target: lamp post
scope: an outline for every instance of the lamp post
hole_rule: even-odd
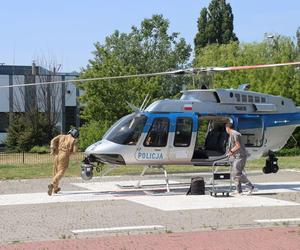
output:
[[[274,42],[275,37],[274,34],[267,34],[266,36],[268,44],[268,57],[271,59],[273,55],[273,53],[272,53],[275,46],[275,40]]]

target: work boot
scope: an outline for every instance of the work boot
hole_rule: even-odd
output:
[[[252,195],[252,194],[254,190],[254,186],[253,186],[250,188],[249,189],[246,193],[246,195]]]
[[[62,189],[59,187],[55,189],[52,191],[56,194]]]
[[[235,191],[230,194],[235,197],[239,197],[242,196],[242,192]]]
[[[54,188],[53,184],[49,184],[48,187],[48,195],[51,196],[52,194],[53,188]]]

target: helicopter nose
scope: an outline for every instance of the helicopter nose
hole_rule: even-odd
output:
[[[99,141],[91,145],[86,148],[85,153],[86,155],[90,155],[91,154],[97,149],[97,152],[100,148],[101,149],[102,140]]]
[[[85,155],[92,159],[95,159],[95,161],[99,161],[103,163],[107,163],[125,165],[125,163],[124,159],[120,153],[119,154],[118,146],[113,143],[106,140],[102,140],[95,143],[88,147],[85,151]]]

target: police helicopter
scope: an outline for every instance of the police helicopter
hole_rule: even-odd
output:
[[[183,91],[180,99],[176,100],[167,99],[156,101],[147,107],[147,97],[140,108],[130,105],[134,112],[122,118],[113,125],[100,140],[89,146],[85,151],[85,157],[81,166],[81,175],[84,180],[90,180],[93,176],[93,169],[100,170],[99,164],[106,164],[111,167],[102,173],[102,177],[116,167],[124,165],[144,165],[141,177],[151,167],[159,168],[164,172],[168,191],[168,179],[165,165],[182,165],[213,166],[216,162],[227,159],[226,150],[228,139],[225,129],[225,124],[229,122],[242,134],[242,139],[249,154],[249,159],[256,159],[267,155],[266,164],[263,168],[263,173],[276,173],[278,169],[277,158],[273,154],[284,146],[297,126],[300,126],[300,107],[296,107],[292,100],[284,97],[249,91],[249,85],[242,85],[237,89],[199,89]],[[136,77],[147,77],[167,75],[192,75],[204,73],[209,73],[296,65],[300,65],[300,62],[290,62],[286,63],[225,67],[193,68],[163,72],[118,76],[34,83],[0,86],[0,88],[25,87],[37,85],[58,84],[67,82],[78,83],[101,80],[124,79]]]
[[[284,146],[297,126],[300,126],[300,107],[296,107],[292,100],[281,96],[277,96],[249,91],[249,85],[242,85],[237,89],[197,89],[183,91],[180,99],[176,100],[167,99],[156,101],[146,107],[147,102],[146,98],[141,107],[137,108],[130,104],[134,112],[122,118],[113,125],[100,140],[89,146],[85,151],[85,158],[81,167],[81,177],[87,181],[93,177],[94,164],[106,164],[111,165],[103,175],[118,166],[127,165],[141,165],[145,166],[142,172],[141,177],[149,167],[158,167],[164,172],[168,190],[168,180],[165,165],[186,165],[211,166],[216,162],[226,158],[226,148],[228,140],[228,136],[225,130],[225,124],[229,122],[233,123],[235,129],[241,133],[243,142],[249,154],[249,159],[256,159],[267,155],[266,165],[262,168],[264,173],[276,173],[278,169],[277,158],[273,154]],[[143,76],[195,74],[210,72],[216,72],[284,66],[289,65],[299,65],[300,62],[260,65],[227,67],[193,68],[152,74],[136,75],[131,77]]]

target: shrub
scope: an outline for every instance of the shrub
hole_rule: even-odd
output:
[[[100,140],[107,130],[108,130],[109,126],[108,122],[92,121],[84,125],[80,128],[79,147],[80,150],[85,150],[88,146],[97,141]]]
[[[291,148],[284,148],[274,154],[277,156],[295,156],[300,155],[300,147],[295,147]]]
[[[44,145],[46,146],[34,146],[30,151],[30,153],[34,153],[43,154],[50,153],[50,149],[49,146],[48,146]]]
[[[14,118],[9,127],[8,132],[7,138],[5,143],[8,150],[20,152],[24,151],[25,152],[29,152],[33,145],[40,146],[48,144],[57,132],[55,128],[50,126],[47,121],[45,115],[41,113],[37,113],[35,119],[30,119],[24,114],[20,114],[14,115]]]

